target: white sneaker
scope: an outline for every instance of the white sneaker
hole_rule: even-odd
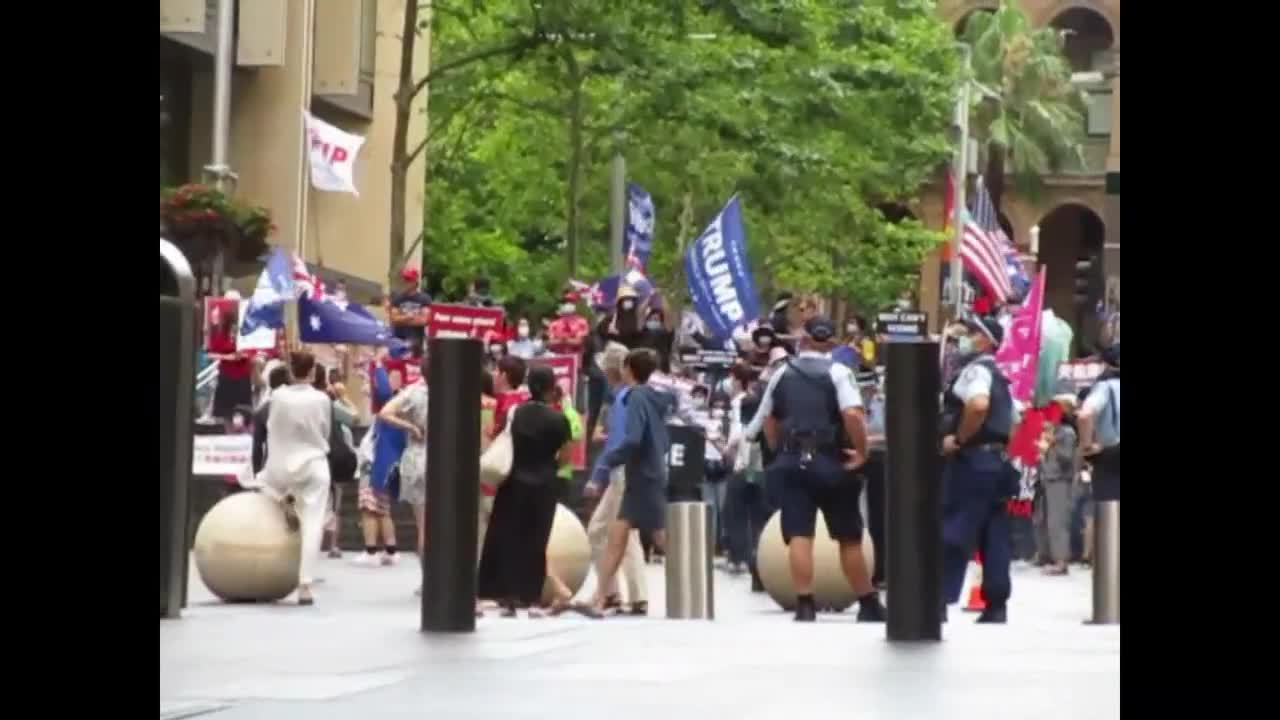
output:
[[[352,561],[353,565],[361,567],[377,567],[379,564],[379,555],[366,552],[360,552]]]
[[[393,566],[398,565],[400,556],[398,552],[394,554],[388,554],[384,553],[381,557],[381,566]]]

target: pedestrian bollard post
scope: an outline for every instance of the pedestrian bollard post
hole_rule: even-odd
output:
[[[192,409],[195,390],[194,356],[197,343],[195,297],[195,283],[190,264],[176,246],[161,237],[160,249],[159,465],[160,471],[160,617],[177,619],[184,604],[187,572],[188,498],[192,477]]]
[[[1120,624],[1120,500],[1095,501],[1094,529],[1095,535],[1092,577],[1092,604],[1093,616],[1090,624]]]
[[[481,378],[483,356],[481,342],[472,339],[436,338],[429,342],[429,401],[427,439],[427,472],[426,549],[423,559],[423,588],[421,606],[421,630],[425,632],[475,632],[475,616],[478,518]]]
[[[704,477],[705,435],[697,428],[671,425],[667,427],[671,444],[667,459],[668,467],[668,503],[666,518],[666,546],[664,550],[667,599],[667,617],[674,619],[714,619],[714,592],[712,567],[715,543],[713,526],[707,504],[701,501],[701,487]]]
[[[712,562],[714,543],[708,505],[700,501],[670,502],[667,507],[665,560],[667,618],[672,619],[714,619],[714,602]]]
[[[886,536],[886,577],[891,580],[887,595],[887,638],[891,641],[941,641],[942,585],[942,515],[941,462],[939,441],[940,385],[939,348],[936,342],[906,340],[888,342],[885,392],[887,461]]]

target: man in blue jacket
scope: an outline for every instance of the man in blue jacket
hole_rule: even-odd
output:
[[[628,354],[623,366],[623,378],[631,388],[624,398],[625,426],[621,440],[603,455],[601,463],[608,470],[624,466],[626,482],[617,519],[610,523],[594,606],[596,610],[603,612],[606,602],[606,590],[612,585],[627,546],[632,529],[652,532],[655,545],[665,548],[666,457],[670,444],[665,422],[672,410],[672,395],[647,385],[649,378],[658,367],[660,357],[650,348],[637,348]],[[614,414],[620,411],[615,402]]]

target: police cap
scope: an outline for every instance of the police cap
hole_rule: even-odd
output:
[[[826,342],[832,339],[836,334],[834,325],[831,320],[823,316],[819,315],[811,318],[804,324],[804,331],[809,337],[818,342]]]
[[[1003,328],[996,319],[989,317],[971,315],[962,320],[963,325],[971,331],[979,332],[987,336],[993,343],[997,347],[1002,343],[1004,331]]]

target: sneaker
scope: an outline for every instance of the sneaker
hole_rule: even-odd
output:
[[[381,566],[396,566],[399,562],[399,553],[392,554],[388,553],[384,553],[381,557]]]
[[[334,559],[341,559],[343,556],[342,552],[339,549],[335,548],[330,550],[329,550],[327,554],[329,558]]]
[[[877,592],[873,594],[865,599],[860,601],[860,606],[856,621],[859,622],[872,622],[881,623],[886,621],[886,611]]]
[[[816,606],[813,601],[805,601],[797,600],[794,620],[797,622],[816,622]]]
[[[988,606],[980,615],[976,621],[979,624],[1003,624],[1007,623],[1007,608],[1003,606]]]
[[[361,567],[377,567],[379,564],[379,556],[376,554],[371,554],[367,552],[361,552],[353,559],[352,564]]]

